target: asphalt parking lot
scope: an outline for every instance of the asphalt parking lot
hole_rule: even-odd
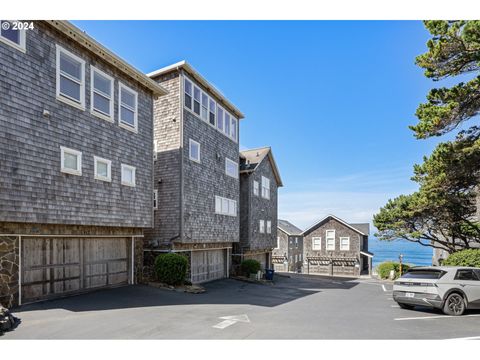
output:
[[[290,278],[277,277],[275,285],[258,285],[230,279],[216,281],[205,285],[207,292],[202,294],[190,294],[138,285],[99,291],[89,294],[22,306],[12,311],[22,322],[15,330],[5,334],[2,339],[435,339],[480,338],[480,311],[471,311],[461,317],[448,317],[437,311],[424,308],[413,310],[400,309],[392,299],[392,285],[369,279],[344,279],[292,274]]]

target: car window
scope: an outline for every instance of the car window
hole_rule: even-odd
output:
[[[455,277],[455,280],[474,280],[478,281],[479,280],[476,273],[472,270],[466,269],[460,270],[458,270]]]
[[[402,276],[402,278],[423,279],[434,279],[432,280],[440,279],[445,273],[444,271],[438,270],[410,270]]]

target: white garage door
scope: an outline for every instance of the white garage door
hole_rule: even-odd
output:
[[[191,278],[192,283],[199,283],[227,277],[226,276],[226,250],[210,250],[208,251],[193,251],[191,254]]]
[[[128,284],[130,271],[129,242],[126,238],[98,239],[60,238],[23,238],[22,243],[22,261],[21,265],[22,277],[22,303],[60,296],[73,293],[84,292],[90,289]]]

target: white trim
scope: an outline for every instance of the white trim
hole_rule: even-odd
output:
[[[370,258],[373,258],[374,256],[374,255],[367,253],[363,251],[360,251],[360,254],[366,256]]]
[[[264,234],[265,232],[265,221],[263,220],[259,220],[259,233]]]
[[[271,222],[272,221],[268,220],[266,222],[266,232],[267,234],[271,234]]]
[[[353,230],[358,233],[365,236],[368,236],[368,234],[365,234],[352,226],[341,219],[333,215],[329,214],[320,220],[316,222],[305,230],[303,231],[301,235],[303,236],[318,225],[330,217],[334,219]]]
[[[325,231],[326,249],[326,251],[335,251],[336,249],[336,233],[334,229],[330,229]],[[329,232],[333,232],[333,250],[329,245],[328,239],[332,240],[331,236],[330,239],[328,235]]]
[[[19,35],[20,44],[18,44],[2,36],[0,30],[0,41],[24,53],[26,53],[26,30],[24,29],[18,29]],[[2,20],[1,19],[0,24],[0,26],[2,21],[6,21],[10,23],[15,21]]]
[[[265,199],[270,200],[270,195],[271,197],[270,191],[271,193],[270,186],[270,179],[264,176],[262,176],[261,179],[261,197]],[[268,184],[268,187],[264,185]],[[265,193],[268,196],[264,196]]]
[[[114,78],[92,65],[90,65],[90,113],[102,119],[114,123]],[[109,108],[110,112],[110,116],[94,108],[94,92],[105,98],[107,98],[107,94],[101,93],[99,90],[95,91],[94,84],[94,77],[95,73],[106,79],[110,81],[110,106]]]
[[[339,238],[340,244],[340,250],[343,251],[350,251],[350,237],[341,237]],[[348,245],[345,249],[342,244],[342,239],[347,239],[348,241]]]
[[[255,196],[259,196],[260,193],[259,188],[260,190],[259,182],[255,180],[253,180],[253,195]]]
[[[135,187],[136,185],[136,168],[132,166],[124,164],[121,164],[121,184],[126,186]],[[124,169],[127,170],[132,170],[132,182],[129,182],[125,181],[123,177]]]
[[[111,182],[111,160],[110,160],[95,156],[93,156],[94,158],[94,178],[98,180],[109,182]],[[97,162],[99,162],[103,163],[107,165],[107,177],[102,176],[97,174]]]
[[[75,107],[81,110],[85,110],[85,61],[81,58],[65,49],[56,43],[56,99],[70,105]],[[80,88],[80,100],[77,100],[68,96],[68,95],[60,93],[60,78],[61,74],[60,65],[60,59],[61,53],[63,53],[74,60],[81,64],[81,80],[73,79],[67,75],[63,74],[61,75],[72,81],[76,82],[81,81],[79,82]]]
[[[61,154],[61,172],[80,176],[82,175],[82,152],[80,151],[69,148],[62,146],[60,146]],[[65,153],[69,153],[69,154],[77,156],[77,170],[73,169],[67,168],[64,167],[64,155]]]
[[[275,248],[273,249],[280,249],[280,236],[277,236],[277,244]]]
[[[119,126],[132,132],[137,133],[138,131],[138,93],[134,90],[120,82],[118,84],[118,122]],[[121,95],[122,89],[126,90],[134,95],[135,103],[134,109],[126,104],[122,106],[127,109],[134,112],[134,126],[127,122],[121,119],[121,112],[122,104]]]
[[[200,143],[192,139],[189,139],[189,159],[195,162],[200,163],[201,163],[201,147]],[[192,144],[198,145],[198,158],[196,158],[192,157],[192,153],[191,148],[192,150]]]
[[[225,158],[225,171],[226,175],[236,179],[238,179],[239,170],[238,163],[228,158]],[[234,166],[235,166],[235,171],[234,175],[229,174],[228,171],[228,165],[229,163]]]
[[[312,237],[312,251],[317,251],[321,250],[321,237]],[[319,240],[319,246],[317,247],[315,247],[315,241],[318,240]]]

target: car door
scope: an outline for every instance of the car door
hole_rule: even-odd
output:
[[[480,271],[475,270],[471,269],[459,269],[456,274],[455,281],[461,288],[465,293],[467,297],[469,308],[475,308],[480,307]]]

